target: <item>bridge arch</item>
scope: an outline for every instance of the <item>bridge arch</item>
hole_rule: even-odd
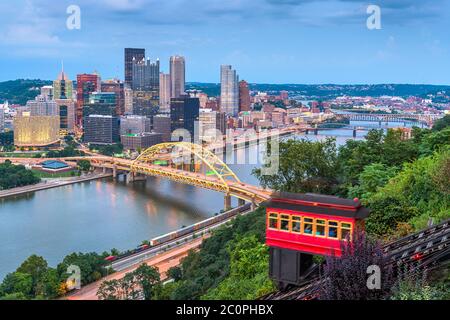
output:
[[[200,145],[186,142],[171,142],[169,143],[164,143],[153,146],[142,152],[136,160],[134,160],[131,166],[132,171],[137,172],[139,169],[140,165],[153,165],[153,162],[160,159],[157,155],[162,153],[162,151],[175,148],[179,148],[184,154],[193,155],[201,160],[217,178],[225,190],[229,191],[229,187],[227,181],[242,183],[236,175],[219,157],[209,150]],[[172,158],[177,158],[177,155],[171,154],[167,154]]]

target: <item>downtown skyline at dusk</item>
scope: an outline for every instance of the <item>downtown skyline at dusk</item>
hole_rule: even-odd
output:
[[[220,65],[230,64],[236,67],[242,76],[252,83],[295,83],[314,84],[325,83],[348,84],[405,83],[450,84],[450,74],[440,72],[450,67],[450,63],[446,57],[450,48],[447,32],[449,25],[449,2],[444,0],[432,1],[396,0],[374,2],[381,7],[381,30],[369,30],[366,25],[368,1],[344,0],[324,1],[320,0],[278,1],[269,0],[237,1],[184,1],[134,0],[72,1],[23,0],[12,3],[1,2],[0,7],[3,17],[0,23],[0,63],[2,67],[0,81],[27,78],[53,79],[63,59],[67,73],[71,78],[80,73],[97,71],[105,78],[123,78],[123,47],[146,48],[148,57],[161,60],[161,71],[169,72],[169,57],[178,54],[186,57],[186,82],[220,82]],[[79,6],[81,11],[81,30],[69,30],[66,26],[67,15],[66,10],[72,4]]]

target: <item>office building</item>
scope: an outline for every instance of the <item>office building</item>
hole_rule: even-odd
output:
[[[172,56],[170,59],[170,67],[171,89],[171,98],[177,98],[185,93],[185,58],[181,56]]]
[[[156,133],[142,133],[140,134],[127,134],[121,136],[121,142],[123,145],[125,150],[129,150],[136,151],[140,152],[155,145],[162,143],[162,134]]]
[[[59,142],[59,131],[60,129],[59,116],[33,116],[29,113],[24,112],[21,116],[16,116],[14,120],[14,144],[18,147],[43,147],[53,145]]]
[[[171,98],[171,128],[172,133],[178,129],[185,129],[190,133],[192,141],[194,141],[195,126],[195,122],[198,122],[199,118],[199,114],[200,106],[198,98],[191,98],[187,95],[183,95],[178,98]]]
[[[170,142],[171,140],[172,129],[171,124],[171,119],[169,115],[163,114],[159,114],[153,117],[153,132],[160,133],[162,134],[162,141],[165,142]]]
[[[243,112],[250,111],[251,109],[251,100],[249,87],[247,82],[243,80],[239,82],[239,112]]]
[[[149,118],[141,116],[132,115],[128,115],[120,118],[120,134],[122,135],[133,134],[138,134],[151,132],[151,121]]]
[[[132,89],[125,86],[124,89],[124,113],[125,115],[129,115],[133,113],[133,91]]]
[[[43,94],[39,95],[33,100],[28,101],[26,105],[27,108],[30,112],[31,116],[57,116],[58,114],[58,110],[56,102],[50,98],[47,94]]]
[[[71,99],[56,99],[55,102],[59,111],[58,112],[60,120],[60,130],[64,133],[69,133],[74,132],[75,126],[75,102]]]
[[[53,98],[53,86],[43,86],[42,88],[41,86],[40,93],[41,91],[40,95],[44,97],[48,100],[52,100]]]
[[[170,109],[171,89],[171,81],[170,74],[168,74],[160,73],[160,113],[170,113]]]
[[[117,111],[116,94],[113,92],[94,92],[90,94],[88,102],[83,107],[83,119],[91,115],[105,115],[118,116],[116,112]]]
[[[215,140],[219,138],[219,131],[221,136],[226,133],[226,118],[225,114],[220,112],[214,111],[210,109],[200,109],[199,120],[199,131],[200,141],[210,142]]]
[[[117,79],[112,79],[104,81],[101,84],[101,92],[106,92],[115,93],[116,103],[116,114],[119,115],[124,115],[125,113],[125,95],[124,84]]]
[[[221,88],[220,107],[221,111],[228,115],[235,116],[239,113],[239,93],[238,76],[235,69],[234,71],[230,65],[222,65],[221,68]]]
[[[137,91],[157,91],[159,97],[159,91],[160,63],[159,59],[155,62],[151,62],[150,59],[144,59],[139,60],[135,59],[132,64],[132,82],[131,86],[132,90]]]
[[[119,119],[116,117],[108,115],[90,115],[84,118],[84,140],[86,143],[99,144],[111,144],[118,143],[120,139],[119,132]]]
[[[81,74],[77,76],[77,94],[76,117],[76,122],[78,126],[81,126],[83,118],[83,106],[89,104],[89,100],[90,96],[93,92],[101,92],[101,80],[99,75],[95,74]]]
[[[159,107],[159,90],[157,91],[133,91],[133,110],[132,114],[137,115],[143,116],[151,118],[158,113]]]
[[[63,67],[62,70],[57,79],[53,83],[53,99],[57,100],[58,99],[72,99],[73,97],[73,83],[67,76],[64,71]]]
[[[124,56],[125,60],[124,62],[125,78],[125,86],[131,88],[132,84],[133,76],[133,61],[136,60],[140,61],[145,58],[145,49],[129,48],[125,48]]]

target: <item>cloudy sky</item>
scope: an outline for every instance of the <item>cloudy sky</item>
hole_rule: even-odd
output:
[[[169,56],[177,53],[187,57],[187,81],[218,82],[220,64],[232,64],[244,80],[261,83],[413,83],[450,84],[450,0],[95,0],[16,0],[10,1],[0,0],[0,81],[19,78],[54,79],[58,73],[62,59],[71,79],[78,73],[98,71],[104,78],[123,77],[123,50],[126,46],[147,48],[147,55],[152,59],[161,58],[163,71],[167,71]],[[366,25],[368,4],[380,5],[382,30],[369,30]],[[81,30],[70,30],[66,27],[67,9],[71,5],[78,5],[81,10]]]

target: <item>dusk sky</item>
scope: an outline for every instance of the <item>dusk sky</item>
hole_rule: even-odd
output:
[[[220,64],[232,64],[241,78],[253,83],[295,83],[308,84],[331,83],[345,84],[366,83],[407,83],[450,84],[450,0],[250,0],[71,0],[67,1],[41,0],[0,0],[0,81],[22,78],[55,79],[63,59],[66,71],[73,80],[80,73],[89,73],[97,70],[104,79],[115,77],[123,78],[123,52],[125,47],[145,48],[150,59],[160,58],[163,71],[167,72],[169,56],[176,54],[185,55],[187,63],[187,81],[219,82]],[[380,5],[382,30],[369,30],[365,24],[369,15],[366,11],[369,4]],[[69,30],[66,26],[68,5],[78,5],[81,9],[81,30]]]

